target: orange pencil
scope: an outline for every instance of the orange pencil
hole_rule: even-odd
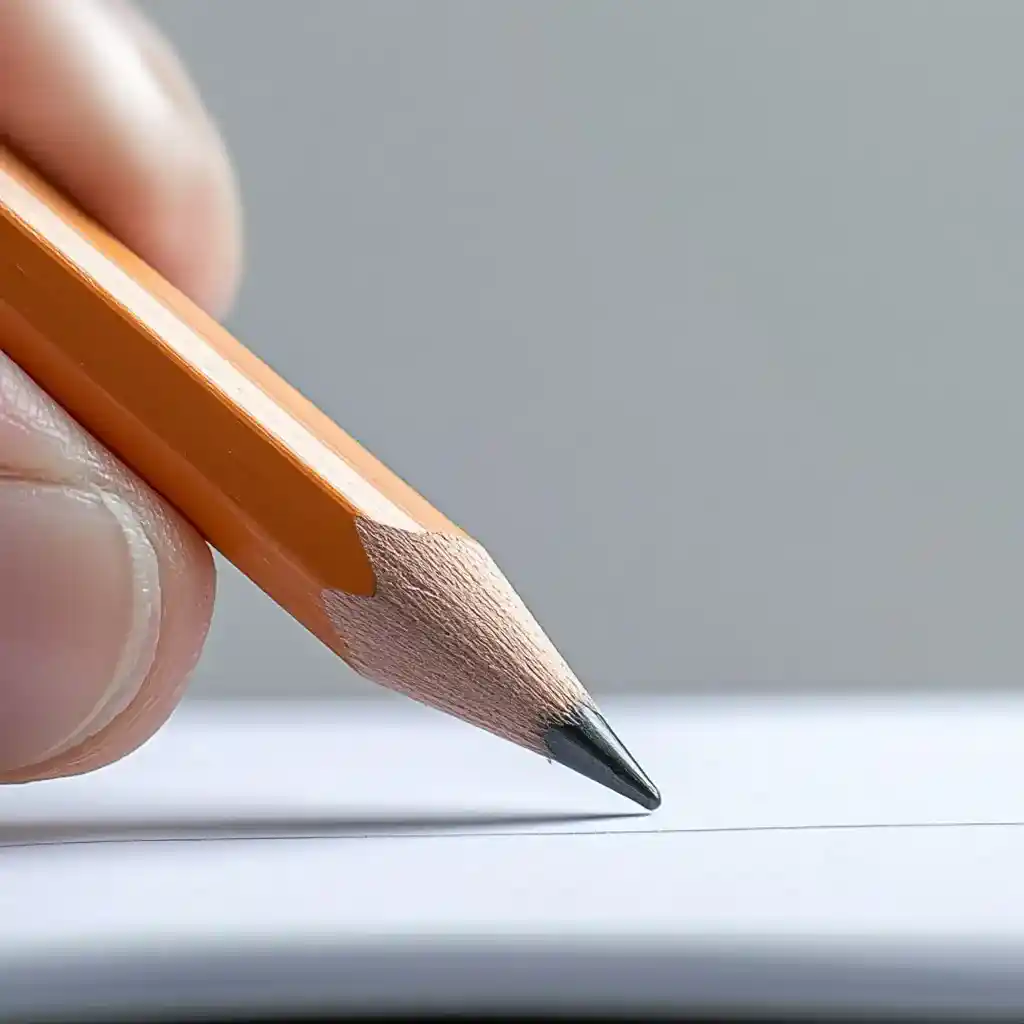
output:
[[[653,810],[660,802],[659,793],[612,732],[588,695],[485,550],[382,464],[197,307],[17,160],[0,148],[0,347],[118,457],[184,514],[211,544],[355,670],[369,678],[559,762]]]

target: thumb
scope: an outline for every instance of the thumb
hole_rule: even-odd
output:
[[[195,532],[82,430],[11,361],[0,354],[0,782],[80,772],[118,758],[147,737],[169,714],[195,661],[208,624],[214,592],[210,552]]]

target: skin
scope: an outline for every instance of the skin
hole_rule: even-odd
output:
[[[214,571],[210,550],[190,526],[83,431],[3,355],[0,337],[0,782],[21,782],[87,772],[117,760],[150,738],[173,712],[207,635],[213,603]],[[0,0],[0,137],[72,195],[85,209],[214,316],[224,316],[235,294],[241,269],[241,216],[235,178],[223,144],[188,75],[165,38],[124,0]]]

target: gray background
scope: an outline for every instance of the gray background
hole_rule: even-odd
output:
[[[238,161],[249,217],[249,274],[231,325],[241,338],[492,550],[578,672],[594,688],[1015,686],[1024,668],[1024,486],[1020,464],[1024,354],[1024,5],[1012,3],[580,2],[162,0],[145,4],[188,59]],[[227,566],[213,634],[192,691],[199,695],[373,692]]]

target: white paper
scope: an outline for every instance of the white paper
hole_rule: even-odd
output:
[[[955,949],[961,983],[984,976],[990,994],[998,965],[1024,954],[1024,700],[1008,697],[931,700],[843,700],[655,701],[605,708],[620,735],[663,791],[664,808],[647,816],[589,781],[485,734],[414,706],[188,707],[150,745],[117,766],[77,779],[0,790],[0,967],[8,964],[10,993],[29,968],[59,955],[66,980],[69,957],[158,953],[161,962],[272,948],[276,957],[311,944],[356,950],[413,942],[423,951],[453,938],[469,943],[610,942],[624,949],[683,943],[727,963],[742,951],[802,950],[795,963],[831,943],[849,950],[836,962],[850,966],[883,949],[889,965]],[[1024,1006],[1024,986],[1010,994]]]
[[[650,816],[623,799],[555,764],[439,714],[411,705],[347,705],[188,706],[144,748],[118,764],[87,776],[0,790],[0,845],[83,840],[292,835],[354,836],[419,833],[709,830],[798,827],[1024,822],[1024,699],[1009,696],[967,699],[818,699],[752,698],[748,701],[660,700],[606,707],[607,717],[663,792],[664,806]]]

